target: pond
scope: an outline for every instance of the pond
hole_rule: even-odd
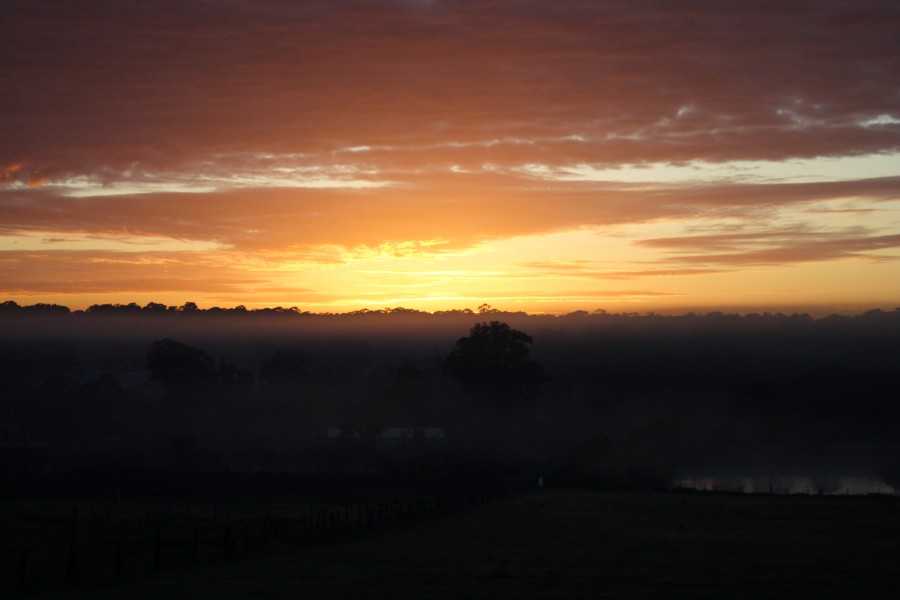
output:
[[[713,475],[679,474],[673,478],[673,488],[703,491],[722,491],[744,493],[801,494],[835,495],[898,494],[898,490],[877,477],[854,475],[836,475],[820,476],[798,475],[749,475],[717,474]]]

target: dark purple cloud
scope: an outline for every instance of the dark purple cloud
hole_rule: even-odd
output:
[[[25,165],[12,177],[36,180],[63,175],[179,168],[185,162],[227,152],[294,152],[320,154],[351,145],[417,146],[448,141],[474,142],[510,136],[541,141],[511,154],[514,160],[548,161],[544,140],[578,134],[591,141],[563,152],[562,158],[612,162],[836,155],[898,149],[900,129],[896,123],[862,128],[859,123],[883,114],[897,116],[900,93],[900,61],[893,49],[900,24],[900,8],[894,1],[814,2],[531,2],[303,2],[124,2],[105,1],[61,3],[7,2],[0,25],[3,91],[0,95],[0,165]],[[495,147],[494,161],[509,160]],[[441,162],[441,152],[423,158]]]

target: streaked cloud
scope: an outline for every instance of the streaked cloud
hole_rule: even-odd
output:
[[[884,235],[865,235],[869,232],[856,230],[828,232],[815,232],[800,230],[776,231],[642,240],[641,245],[662,249],[669,253],[677,253],[673,260],[684,263],[698,263],[736,266],[744,264],[776,264],[856,258],[900,260],[900,234]],[[876,254],[882,250],[893,250],[891,254]]]
[[[669,163],[626,164],[611,166],[597,166],[581,164],[567,166],[525,165],[514,170],[535,178],[559,181],[579,181],[618,182],[644,185],[649,187],[659,184],[695,184],[708,185],[716,183],[795,183],[853,181],[897,176],[900,153],[885,153],[862,156],[836,157],[817,157],[806,159],[789,159],[778,161],[731,161],[720,163],[704,161],[692,161],[677,164]]]

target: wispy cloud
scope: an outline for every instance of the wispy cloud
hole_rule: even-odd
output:
[[[863,257],[871,259],[900,259],[900,252],[893,255],[875,254],[875,251],[900,249],[900,234],[884,235],[873,235],[865,230],[813,231],[802,229],[765,231],[643,240],[639,243],[645,246],[662,249],[669,254],[671,260],[684,263],[695,263],[721,265],[758,265],[820,261]]]
[[[695,275],[707,275],[720,272],[720,269],[706,268],[638,268],[627,270],[605,268],[601,265],[592,263],[588,261],[533,261],[521,265],[531,277],[543,277],[555,279],[617,280],[626,279],[639,279],[651,277],[675,277]]]
[[[48,10],[24,2],[8,8],[0,30],[7,73],[0,120],[4,135],[0,164],[22,165],[11,177],[37,180],[129,170],[135,165],[165,171],[225,153],[325,154],[351,148],[409,149],[421,164],[422,147],[436,160],[454,144],[461,154],[479,148],[505,162],[504,146],[516,147],[511,163],[540,162],[553,139],[568,147],[566,162],[628,163],[694,160],[777,160],[790,157],[856,155],[898,148],[896,64],[890,51],[900,16],[893,2],[865,0],[848,5],[791,1],[776,10],[752,4],[674,4],[655,1],[597,3],[569,0],[525,9],[513,3],[447,4],[420,11],[401,3],[310,2],[301,8],[268,1],[159,7],[104,1],[61,5]]]

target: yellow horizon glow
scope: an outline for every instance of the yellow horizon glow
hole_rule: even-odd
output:
[[[556,314],[602,309],[610,312],[669,313],[734,309],[757,312],[781,309],[818,313],[842,306],[852,312],[897,305],[896,260],[849,258],[822,262],[770,265],[762,264],[733,269],[706,265],[686,268],[675,260],[670,268],[662,265],[657,251],[634,243],[649,234],[672,236],[687,225],[674,220],[649,224],[578,230],[487,241],[467,249],[434,256],[417,253],[396,255],[389,249],[359,249],[345,252],[333,263],[308,263],[283,260],[266,265],[255,255],[240,257],[217,256],[216,262],[229,263],[254,281],[212,294],[201,290],[148,292],[140,289],[97,293],[4,294],[20,304],[57,303],[78,310],[94,304],[158,302],[176,307],[190,300],[203,307],[296,307],[314,312],[347,312],[360,309],[407,308],[429,312],[470,308],[486,303],[501,310]],[[148,259],[137,251],[131,260],[146,263]]]

